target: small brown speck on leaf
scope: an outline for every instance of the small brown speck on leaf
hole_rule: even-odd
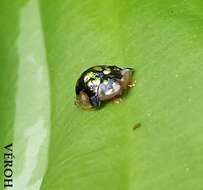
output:
[[[141,123],[137,123],[133,126],[133,130],[137,130],[136,129],[141,127]]]

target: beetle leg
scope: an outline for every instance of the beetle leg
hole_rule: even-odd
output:
[[[117,104],[121,103],[123,101],[122,98],[118,97],[114,97],[112,101]]]
[[[76,96],[75,105],[80,106],[84,109],[90,109],[92,107],[90,103],[89,98],[86,93],[81,91],[79,94],[79,95]]]
[[[128,84],[128,87],[131,88],[135,86],[136,82],[135,80],[134,82],[133,82],[130,84]]]

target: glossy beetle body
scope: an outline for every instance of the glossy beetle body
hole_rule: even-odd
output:
[[[134,70],[131,68],[120,68],[114,65],[110,66],[104,65],[99,65],[90,68],[83,72],[78,80],[76,84],[75,90],[76,92],[76,104],[84,108],[99,108],[101,104],[102,101],[105,101],[110,100],[116,97],[121,95],[123,91],[124,90],[131,86],[132,86],[133,82],[132,78]]]

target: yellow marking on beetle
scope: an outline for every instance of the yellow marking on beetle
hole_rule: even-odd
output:
[[[92,90],[94,92],[98,91],[97,90],[98,85],[99,87],[100,82],[101,81],[97,79],[95,80],[90,80],[87,84],[91,91]]]
[[[89,75],[86,75],[84,78],[84,82],[86,82],[90,79]]]
[[[103,70],[102,67],[98,66],[94,67],[94,70],[98,71],[102,71]]]
[[[96,86],[98,86],[100,84],[100,80],[101,79],[97,78],[91,82]]]
[[[95,78],[95,74],[93,72],[89,72],[89,74],[88,72],[84,78],[84,82],[86,82],[90,80],[92,77],[94,79]]]
[[[93,86],[93,82],[91,81],[90,81],[86,84],[91,88]]]
[[[108,84],[108,80],[105,80],[104,79],[103,84],[107,85]]]
[[[108,68],[104,70],[103,73],[106,74],[106,75],[111,73],[111,69]]]

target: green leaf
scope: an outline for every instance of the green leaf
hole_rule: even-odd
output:
[[[165,0],[128,0],[124,1],[108,0],[101,1],[97,0],[77,1],[70,0],[54,1],[45,0],[39,1],[35,0],[10,2],[3,0],[0,4],[0,22],[1,26],[0,37],[0,59],[1,63],[0,78],[0,126],[0,142],[2,149],[1,156],[6,151],[2,148],[13,141],[14,148],[14,189],[71,190],[163,190],[203,190],[203,137],[203,119],[202,115],[203,105],[203,2],[199,0]],[[123,101],[119,105],[109,101],[98,111],[84,111],[74,105],[76,81],[82,72],[89,67],[98,64],[102,64],[132,67],[136,70],[134,77],[137,82],[136,86],[128,91],[123,97]],[[3,164],[0,168],[3,174]],[[0,184],[3,185],[3,175]],[[142,125],[135,129],[138,124]]]

